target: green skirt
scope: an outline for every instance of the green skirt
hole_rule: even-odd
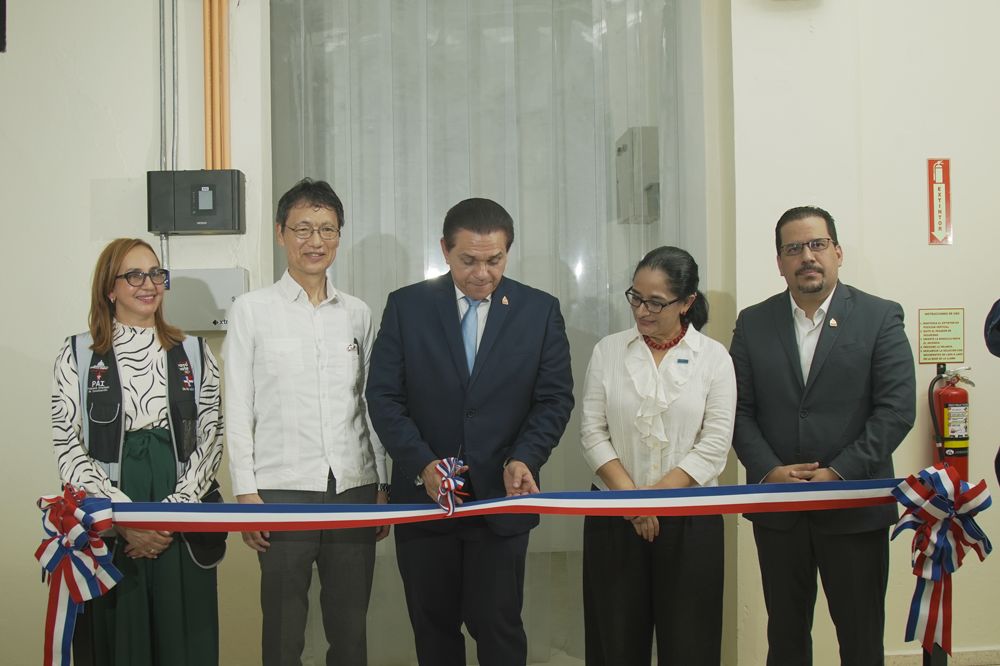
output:
[[[73,648],[74,665],[79,666],[216,666],[218,662],[218,622],[216,570],[197,567],[179,535],[175,534],[172,544],[155,559],[132,559],[125,555],[125,539],[118,537],[114,546],[114,564],[123,574],[123,579],[104,596],[87,603],[78,619]],[[160,501],[174,491],[176,484],[176,466],[169,434],[165,428],[127,432],[122,455],[120,489],[134,501]]]

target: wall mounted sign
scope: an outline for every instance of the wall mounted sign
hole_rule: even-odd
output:
[[[951,210],[950,169],[950,158],[933,158],[927,160],[929,207],[929,245],[951,245],[953,241]]]
[[[918,355],[920,364],[964,363],[964,308],[918,309]]]

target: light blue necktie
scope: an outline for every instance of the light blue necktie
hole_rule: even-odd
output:
[[[461,327],[466,357],[469,373],[471,376],[474,365],[476,353],[478,328],[478,307],[481,301],[471,299],[467,296],[463,296],[463,300],[468,304],[468,308],[461,321]]]

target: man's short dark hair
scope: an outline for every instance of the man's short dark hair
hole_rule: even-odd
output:
[[[825,220],[829,236],[835,245],[839,245],[835,223],[834,219],[830,213],[820,207],[812,206],[799,206],[787,210],[779,219],[775,228],[775,237],[776,251],[780,256],[781,250],[781,230],[783,226],[789,223],[810,217],[818,217]]]
[[[343,203],[327,181],[316,180],[306,177],[296,183],[293,187],[283,194],[278,203],[275,221],[284,229],[290,210],[295,207],[303,204],[332,210],[336,213],[339,229],[345,225]]]
[[[442,235],[447,249],[451,250],[455,244],[455,237],[459,230],[467,230],[476,234],[484,235],[499,231],[505,232],[506,238],[506,250],[510,249],[514,239],[513,221],[509,213],[498,203],[489,199],[481,198],[471,198],[462,201],[451,208],[445,216]]]

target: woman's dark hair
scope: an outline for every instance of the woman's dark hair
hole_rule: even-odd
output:
[[[636,267],[633,277],[642,269],[646,268],[659,271],[665,275],[667,283],[676,297],[685,298],[694,294],[696,298],[685,314],[681,315],[681,322],[692,325],[698,331],[708,322],[708,304],[704,294],[698,291],[699,280],[697,264],[691,255],[681,248],[670,246],[661,246],[647,253]]]
[[[283,194],[278,203],[275,220],[283,230],[291,208],[301,205],[306,205],[333,210],[337,216],[338,228],[342,228],[345,224],[343,203],[329,184],[325,181],[312,179],[307,177],[296,183],[293,187]]]

